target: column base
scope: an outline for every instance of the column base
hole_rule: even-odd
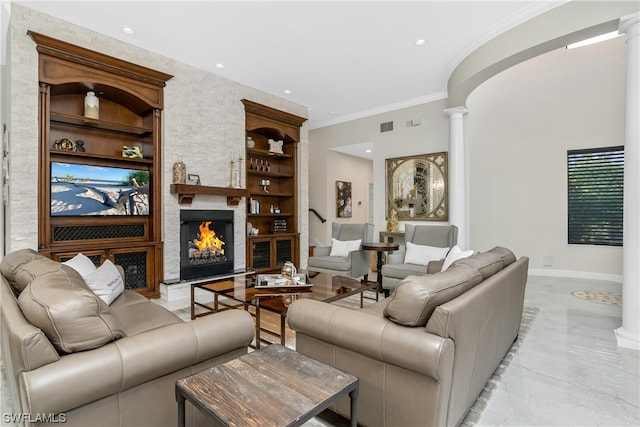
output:
[[[627,348],[640,351],[640,340],[638,335],[631,334],[625,330],[621,327],[614,330],[616,336],[618,347]]]

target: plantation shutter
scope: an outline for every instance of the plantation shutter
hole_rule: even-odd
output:
[[[624,162],[624,146],[568,151],[568,244],[582,244],[622,246],[623,228],[623,184]]]

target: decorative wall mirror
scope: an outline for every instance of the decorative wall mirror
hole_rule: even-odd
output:
[[[436,153],[386,159],[386,202],[387,208],[386,213],[388,218],[395,211],[399,219],[438,221],[448,221],[448,171],[447,152]]]

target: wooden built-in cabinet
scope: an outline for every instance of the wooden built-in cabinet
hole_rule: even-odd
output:
[[[40,105],[39,116],[40,133],[39,220],[38,240],[39,251],[54,259],[63,261],[82,251],[98,265],[107,259],[123,266],[126,274],[126,287],[153,298],[159,296],[159,285],[163,272],[162,211],[162,131],[163,87],[172,76],[73,45],[33,32],[28,32],[36,43],[39,56]],[[64,177],[52,176],[52,166],[54,162],[58,164],[96,166],[128,171],[136,178],[139,171],[144,178],[136,180],[137,188],[116,200],[117,213],[87,215],[79,208],[61,216],[52,203],[53,181],[69,184]],[[99,118],[84,117],[84,98],[88,91],[93,91],[99,97]],[[123,146],[136,146],[142,151],[142,158],[123,157]],[[84,192],[88,198],[96,197],[106,201],[101,193],[96,194],[82,185],[74,185],[73,191]],[[78,140],[83,141],[83,151],[78,150]]]
[[[247,268],[255,268],[258,272],[277,271],[288,260],[299,266],[298,194],[297,181],[297,144],[300,139],[300,128],[306,119],[246,100],[242,100],[245,107],[246,129],[247,138],[251,137],[255,144],[253,148],[247,147],[245,159],[246,169],[246,188],[249,194],[247,198],[247,220],[253,229],[258,229],[258,235],[247,235]],[[282,153],[273,151],[269,143],[269,139],[282,142]]]

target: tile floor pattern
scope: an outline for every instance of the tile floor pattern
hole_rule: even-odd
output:
[[[617,347],[613,330],[621,325],[621,309],[619,305],[581,299],[571,294],[577,290],[598,293],[621,294],[621,284],[606,281],[530,276],[528,282],[524,305],[533,310],[538,309],[525,336],[504,369],[496,374],[462,423],[465,427],[476,426],[640,426],[639,379],[640,361],[638,352]],[[348,425],[338,418],[318,417],[305,425],[311,427]],[[188,302],[158,302],[188,318],[188,310],[183,309]],[[2,413],[10,411],[3,369],[2,376]],[[292,341],[288,334],[287,345]]]

